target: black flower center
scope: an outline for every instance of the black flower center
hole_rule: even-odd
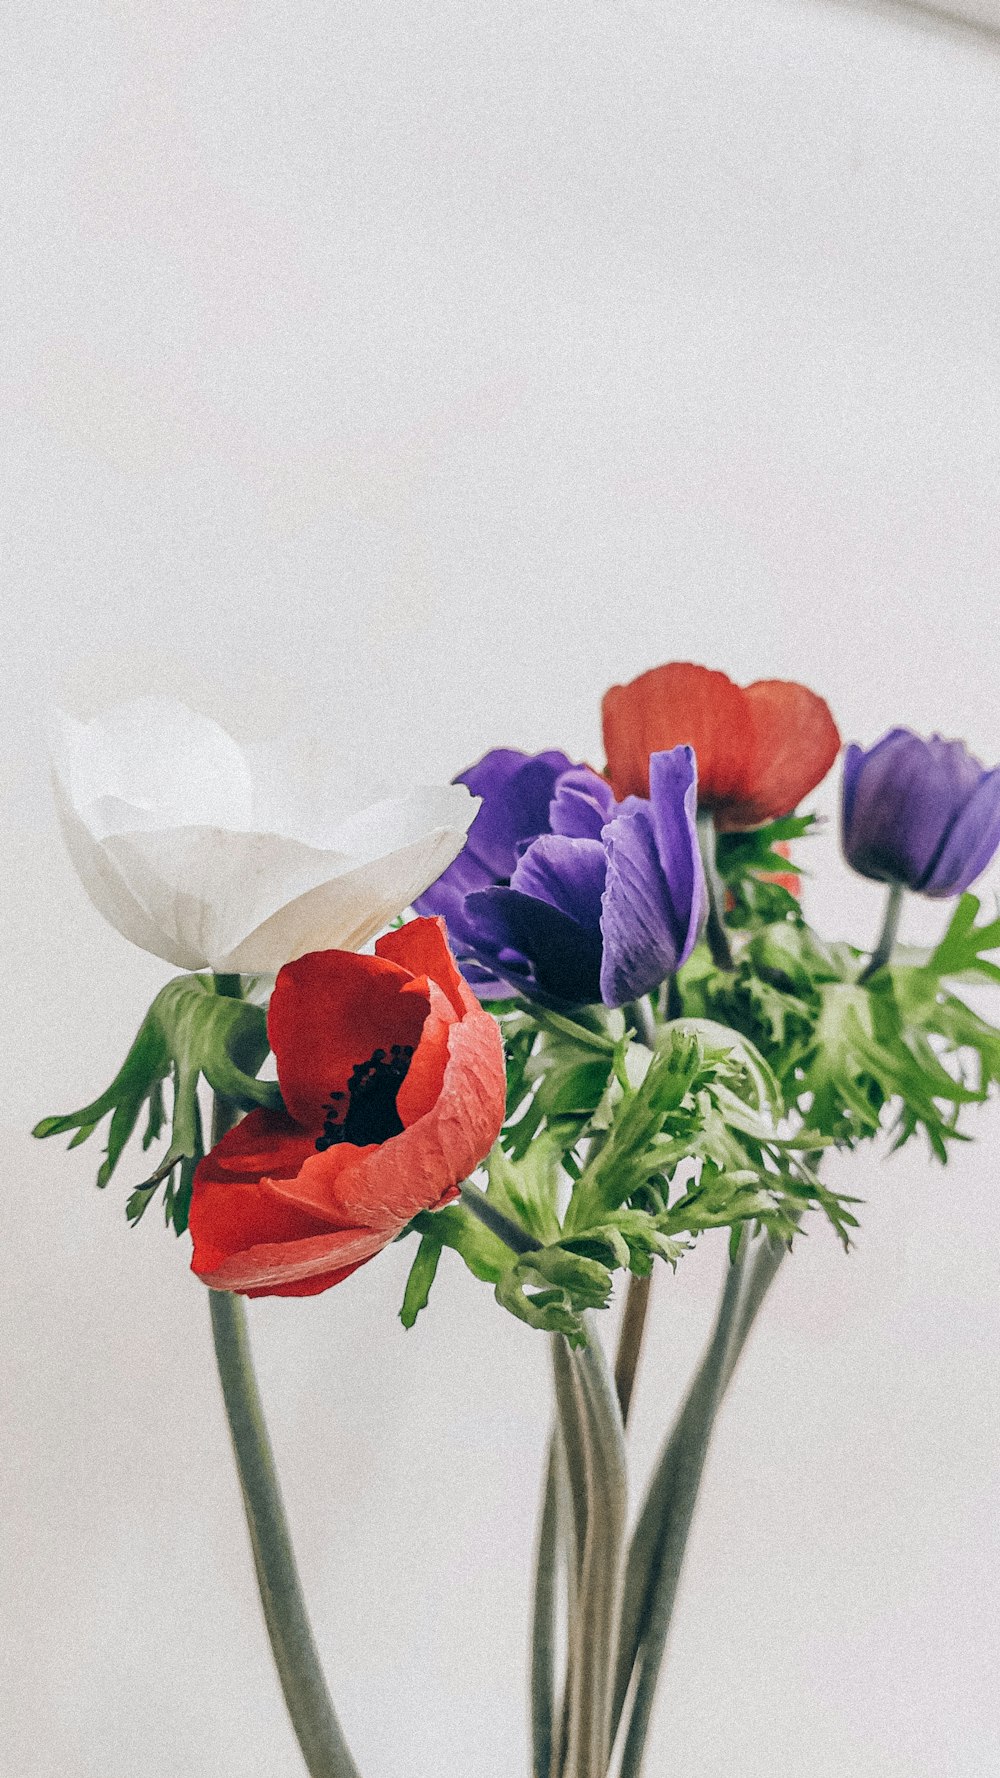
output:
[[[355,1066],[348,1081],[346,1092],[333,1092],[324,1111],[323,1129],[314,1146],[321,1152],[338,1143],[346,1141],[359,1146],[383,1142],[402,1131],[403,1126],[396,1107],[397,1094],[408,1071],[413,1055],[413,1046],[394,1044],[390,1050],[377,1049],[368,1060]]]

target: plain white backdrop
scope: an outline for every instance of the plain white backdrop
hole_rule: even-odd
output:
[[[597,761],[602,688],[664,658],[697,658],[739,677],[801,677],[828,696],[846,737],[870,741],[895,721],[962,735],[991,763],[1000,755],[997,688],[1000,420],[1000,53],[887,16],[783,0],[506,0],[90,0],[13,4],[5,12],[0,210],[4,965],[0,1524],[0,1765],[21,1778],[294,1778],[300,1771],[262,1630],[210,1351],[205,1294],[154,1213],[132,1233],[122,1210],[139,1158],[99,1197],[95,1143],[70,1155],[27,1134],[37,1117],[81,1103],[108,1082],[166,969],[104,928],[76,883],[55,832],[42,745],[46,710],[156,687],[194,694],[247,734],[296,719],[382,778],[445,779],[491,744],[556,745]],[[994,1108],[945,1173],[914,1148],[887,1165],[842,1163],[837,1181],[868,1200],[851,1258],[818,1228],[784,1270],[720,1423],[690,1555],[648,1771],[702,1778],[980,1778],[995,1765],[1000,1413],[997,1406],[1000,1120]],[[531,1544],[548,1409],[545,1347],[446,1257],[429,1310],[409,1335],[395,1321],[409,1255],[396,1248],[326,1297],[252,1305],[253,1340],[306,1582],[338,1707],[366,1778],[498,1778],[527,1771],[524,1677]],[[723,1253],[709,1243],[658,1287],[632,1442],[640,1477],[710,1322]],[[881,896],[839,864],[834,833],[815,843],[809,913],[830,936],[874,937]],[[931,935],[946,910],[909,904],[905,936]],[[814,799],[832,815],[836,777]]]

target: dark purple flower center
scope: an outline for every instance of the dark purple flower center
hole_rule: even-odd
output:
[[[398,1093],[412,1061],[413,1046],[394,1044],[389,1051],[377,1049],[368,1060],[355,1066],[348,1081],[346,1091],[333,1091],[326,1106],[322,1132],[315,1144],[317,1151],[323,1152],[334,1145],[345,1141],[358,1146],[381,1143],[402,1132],[404,1127],[398,1113],[396,1102]]]

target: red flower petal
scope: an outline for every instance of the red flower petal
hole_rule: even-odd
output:
[[[296,1178],[307,1158],[315,1152],[313,1139],[283,1113],[254,1110],[225,1135],[196,1169],[189,1224],[194,1244],[193,1270],[199,1275],[210,1279],[228,1257],[259,1240],[294,1242],[327,1231],[329,1220],[275,1194],[273,1181]]]
[[[700,801],[706,806],[731,796],[740,784],[747,738],[743,694],[725,674],[688,663],[671,663],[647,671],[629,684],[611,687],[603,699],[602,717],[609,778],[617,797],[649,795],[649,754],[685,744],[693,746],[697,758]]]
[[[376,954],[406,968],[414,976],[425,976],[437,985],[449,999],[457,1014],[479,1010],[479,1002],[461,974],[448,946],[445,921],[438,916],[415,919],[381,937],[375,945]]]
[[[268,1027],[284,1101],[291,1116],[306,1129],[318,1133],[323,1126],[332,1093],[345,1093],[353,1068],[368,1061],[376,1050],[398,1044],[417,1049],[430,1001],[406,969],[387,959],[334,950],[311,953],[281,968],[271,998]]]
[[[728,803],[722,798],[717,805],[717,825],[721,830],[749,828],[791,812],[804,796],[827,775],[840,749],[840,736],[826,701],[797,682],[759,681],[747,687],[744,694],[750,715],[748,751],[740,794]]]
[[[437,984],[421,977],[417,985],[428,993],[430,1009],[418,1044],[405,1077],[396,1095],[396,1110],[403,1127],[407,1128],[432,1110],[441,1093],[449,1054],[449,1035],[458,1015]]]
[[[318,954],[286,967],[298,975],[279,1012],[280,1040],[297,1065],[309,1041],[293,1025],[296,1011],[308,1022],[317,1018],[310,987],[318,983],[323,1013],[329,981],[345,983],[365,1034],[360,1040],[338,1020],[338,1051],[327,1045],[326,1060],[367,1045],[366,1056],[399,1040],[400,1001],[423,1006],[422,1026],[409,1072],[396,1098],[403,1132],[360,1148],[346,1141],[318,1151],[313,1128],[305,1131],[288,1115],[254,1111],[213,1149],[196,1171],[190,1221],[195,1247],[192,1268],[210,1285],[252,1294],[313,1294],[337,1282],[392,1240],[419,1210],[435,1209],[456,1196],[459,1184],[482,1160],[497,1137],[504,1113],[506,1081],[500,1028],[462,981],[446,947],[439,920],[413,921],[417,930],[408,941],[404,929],[391,935],[391,948],[427,971],[414,980],[399,963],[339,953]],[[373,982],[385,1016],[393,1021],[391,1032],[374,1026],[356,984]],[[316,968],[324,956],[339,959],[335,969]],[[380,962],[389,976],[367,967]]]
[[[796,682],[760,681],[743,690],[721,673],[686,663],[671,663],[645,673],[628,685],[611,687],[602,705],[609,778],[617,796],[649,794],[649,754],[687,742],[697,753],[699,806],[715,810],[719,830],[746,829],[788,813],[826,775],[839,750],[840,738],[826,702]]]

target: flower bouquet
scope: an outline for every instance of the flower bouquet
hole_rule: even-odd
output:
[[[970,1108],[1000,1082],[1000,1035],[961,990],[1000,981],[1000,919],[983,918],[970,887],[1000,848],[1000,770],[986,771],[960,743],[894,729],[868,749],[850,745],[843,761],[842,844],[849,867],[887,886],[884,928],[873,952],[816,933],[802,915],[797,848],[817,823],[798,806],[833,767],[841,741],[825,701],[800,684],[764,680],[742,689],[721,673],[675,662],[606,693],[603,772],[554,752],[492,751],[450,784],[351,807],[333,784],[312,804],[272,756],[251,756],[212,722],[164,699],[143,700],[58,731],[54,763],[58,812],[72,859],[93,902],[127,938],[183,970],[157,994],[114,1081],[80,1111],[43,1119],[34,1133],[84,1142],[108,1119],[98,1185],[108,1185],[142,1119],[142,1146],[166,1145],[133,1182],[124,1211],[136,1225],[156,1199],[204,1285],[262,1604],[292,1727],[312,1778],[359,1778],[312,1636],[251,1361],[244,1297],[306,1297],[334,1287],[397,1239],[413,1250],[400,1318],[411,1329],[427,1304],[442,1257],[461,1262],[551,1348],[554,1412],[537,1540],[528,1676],[534,1778],[638,1778],[713,1423],[772,1283],[809,1217],[826,1218],[849,1249],[860,1206],[823,1179],[826,1155],[887,1137],[896,1149],[920,1134],[943,1164]],[[630,1523],[626,1433],[654,1274],[669,1276],[704,1233],[728,1230],[728,1252],[715,1326]],[[954,903],[933,949],[897,942],[905,891]],[[605,1340],[603,1311],[622,1293],[616,1350]]]

